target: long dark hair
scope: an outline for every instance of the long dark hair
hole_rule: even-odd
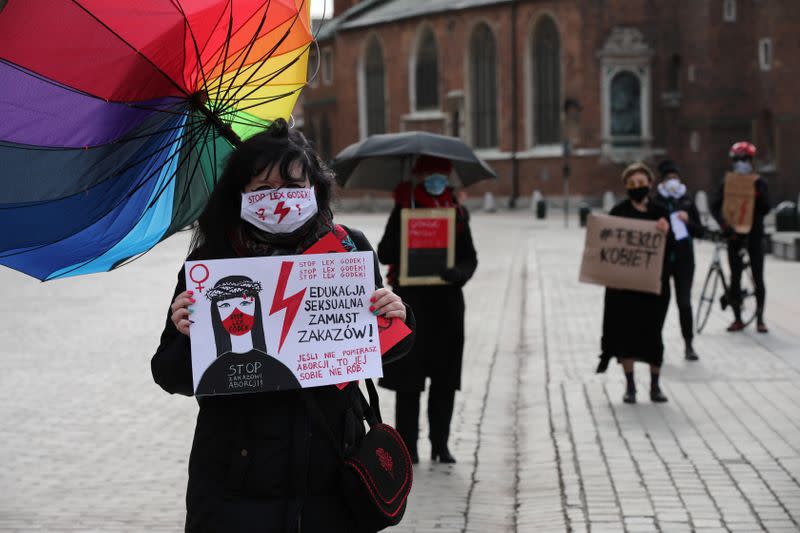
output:
[[[229,332],[224,328],[217,304],[217,302],[234,297],[248,296],[254,298],[254,325],[251,331],[252,344],[254,349],[267,353],[264,331],[261,313],[261,304],[259,294],[261,287],[260,283],[254,282],[250,277],[235,275],[222,278],[207,292],[206,297],[211,303],[211,318],[217,352],[217,357],[231,351],[232,345]]]
[[[191,249],[203,248],[207,254],[213,256],[228,248],[227,241],[240,224],[241,194],[252,178],[268,168],[278,167],[282,179],[289,184],[298,181],[289,173],[293,165],[299,164],[303,175],[315,189],[319,216],[326,220],[332,220],[331,203],[334,174],[322,161],[309,141],[298,130],[290,130],[285,120],[279,117],[266,129],[243,142],[229,157],[221,177],[210,197],[207,205],[198,220],[198,224],[192,239]]]

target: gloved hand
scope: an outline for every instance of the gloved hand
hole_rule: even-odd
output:
[[[456,267],[448,268],[441,271],[440,274],[441,279],[451,284],[461,287],[466,283],[467,277],[465,273],[460,269]]]
[[[727,224],[723,224],[721,228],[721,233],[723,237],[727,240],[731,240],[735,239],[736,235],[737,235],[734,230],[733,227]]]

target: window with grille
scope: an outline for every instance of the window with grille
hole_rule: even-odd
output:
[[[332,84],[333,80],[333,54],[332,50],[328,48],[322,52],[322,63],[321,67],[322,71],[322,79],[324,84],[328,85]]]
[[[635,138],[641,136],[642,131],[641,108],[641,84],[638,76],[628,71],[622,71],[615,75],[611,82],[610,90],[611,132],[612,136],[620,138],[615,140],[615,145],[625,145],[629,142],[638,143]]]
[[[438,109],[439,105],[438,84],[438,58],[436,40],[432,30],[428,28],[424,31],[420,40],[416,56],[415,73],[415,97],[417,110],[427,110]]]
[[[561,142],[561,75],[560,42],[558,31],[552,17],[543,17],[536,26],[533,43],[534,103],[533,109],[534,139],[537,144],[554,144]]]
[[[317,132],[315,126],[314,121],[311,117],[307,117],[305,121],[304,130],[304,134],[307,139],[314,145],[317,150],[319,149],[317,136]]]
[[[307,78],[311,87],[319,87],[319,55],[317,47],[312,45],[309,49],[307,72]]]
[[[759,40],[759,64],[762,71],[767,71],[771,70],[773,61],[773,55],[772,38],[764,38]]]
[[[470,41],[470,114],[472,141],[476,148],[487,148],[497,146],[497,124],[496,71],[496,49],[495,40],[491,30],[486,24],[479,24],[473,32]]]
[[[673,54],[670,61],[668,76],[668,90],[675,92],[681,91],[680,90],[681,56],[678,54]]]
[[[373,38],[366,51],[365,68],[365,83],[367,123],[367,135],[386,133],[385,116],[385,97],[384,64],[382,48],[377,39]]]
[[[327,115],[326,114],[322,116],[319,131],[319,153],[324,160],[330,160],[333,158],[331,141],[331,131]]]
[[[736,0],[724,0],[723,9],[723,20],[726,22],[735,22],[737,17],[737,7]]]

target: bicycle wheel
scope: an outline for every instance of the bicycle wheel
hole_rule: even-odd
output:
[[[745,271],[743,272],[741,284],[741,318],[745,325],[751,324],[756,317],[757,305],[755,294],[755,285],[752,274],[749,265],[745,265]]]
[[[716,291],[720,281],[721,274],[718,267],[712,266],[709,270],[705,279],[698,304],[695,323],[697,334],[701,333],[706,324],[715,301]]]

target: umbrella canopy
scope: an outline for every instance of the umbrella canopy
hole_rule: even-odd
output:
[[[10,2],[0,9],[0,228],[0,263],[43,280],[109,270],[141,254],[197,218],[219,176],[225,159],[236,145],[280,117],[288,119],[306,79],[308,50],[311,40],[308,0],[27,0]]]
[[[333,164],[338,183],[347,188],[364,188],[384,190],[394,190],[398,184],[410,178],[410,160],[416,156],[424,155],[449,159],[452,163],[457,176],[463,186],[468,186],[482,180],[496,178],[495,172],[468,147],[461,139],[424,132],[406,132],[394,134],[381,134],[371,136],[361,142],[350,145],[338,154]]]

